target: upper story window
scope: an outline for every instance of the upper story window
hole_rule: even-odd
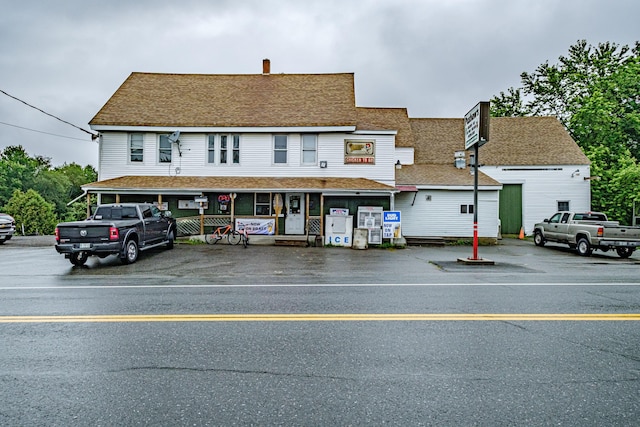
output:
[[[216,163],[215,162],[215,135],[208,135],[207,144],[207,163],[212,164]]]
[[[168,135],[159,135],[158,152],[158,159],[160,163],[171,163],[172,159],[172,145],[168,138]]]
[[[129,135],[129,158],[130,162],[143,162],[143,146],[144,148],[143,133],[133,133]]]
[[[273,159],[275,164],[287,164],[287,135],[274,135],[274,155]]]
[[[240,164],[240,135],[236,134],[226,135],[214,135],[212,134],[207,136],[207,163],[210,164],[217,164],[221,165]]]
[[[302,163],[309,165],[315,165],[317,162],[317,135],[313,134],[302,134]]]

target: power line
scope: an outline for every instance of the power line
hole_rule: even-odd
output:
[[[92,140],[98,138],[98,135],[92,132],[82,128],[74,124],[60,118],[43,110],[28,103],[0,89],[0,93],[1,93],[26,105],[42,113],[62,122],[91,135]]]
[[[79,138],[62,135],[37,130],[24,127],[0,121],[0,124],[13,127],[16,128],[48,135],[64,138],[78,140],[82,141],[86,141],[86,139]]]

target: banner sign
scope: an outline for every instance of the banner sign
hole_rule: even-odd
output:
[[[245,230],[248,234],[263,235],[273,235],[275,232],[275,219],[244,218],[236,218],[235,223],[236,230]]]

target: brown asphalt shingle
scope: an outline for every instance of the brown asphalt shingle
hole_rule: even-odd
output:
[[[388,130],[397,131],[395,142],[395,147],[412,147],[414,143],[414,138],[411,125],[406,108],[373,108],[357,107],[357,130]]]
[[[110,189],[125,190],[141,189],[146,190],[159,190],[163,189],[193,191],[223,191],[242,190],[253,191],[306,190],[329,191],[334,190],[375,191],[390,191],[395,188],[375,181],[362,178],[295,178],[273,177],[228,177],[206,176],[124,176],[87,184],[82,187],[91,191],[97,191]]]
[[[330,74],[215,75],[143,73],[133,72],[91,121],[90,125],[131,126],[210,127],[281,127],[304,126],[355,126],[356,120],[354,77],[353,73]]]
[[[500,117],[490,119],[489,141],[480,148],[480,163],[486,165],[522,165],[540,165],[590,164],[589,160],[558,120],[554,117]],[[455,150],[464,150],[464,128],[463,119],[410,119],[415,139],[415,164],[452,164]]]

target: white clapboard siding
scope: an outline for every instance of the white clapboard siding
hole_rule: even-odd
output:
[[[540,222],[544,219],[549,217],[558,210],[558,201],[569,201],[569,210],[580,211],[587,211],[591,209],[590,186],[590,181],[583,178],[590,176],[590,167],[586,165],[568,165],[550,166],[546,165],[537,167],[501,166],[485,166],[481,168],[482,172],[503,184],[522,184],[523,218],[523,225],[525,234],[531,234],[535,223]]]
[[[425,190],[419,190],[416,194],[412,192],[403,192],[396,195],[395,200],[395,209],[401,211],[402,235],[412,237],[455,237],[466,238],[473,237],[473,214],[460,214],[460,204],[472,205],[474,200],[473,191]],[[480,237],[498,238],[498,191],[480,191],[478,197],[478,233]]]
[[[144,161],[135,163],[129,162],[128,134],[123,132],[104,132],[100,144],[99,180],[128,175],[146,175],[155,176],[180,174],[184,176],[248,176],[327,177],[366,178],[394,186],[395,179],[394,156],[395,135],[359,135],[332,133],[318,135],[317,159],[318,163],[314,165],[302,165],[301,134],[288,134],[288,163],[283,165],[273,163],[273,134],[259,133],[242,133],[240,140],[240,164],[219,164],[217,158],[214,164],[207,163],[207,135],[203,133],[182,133],[180,137],[180,151],[175,144],[172,150],[172,163],[158,163],[158,135],[154,133],[144,133]],[[344,164],[344,143],[345,139],[354,140],[375,140],[376,164]],[[319,161],[327,161],[327,168],[319,168]],[[219,138],[215,142],[219,149]]]

